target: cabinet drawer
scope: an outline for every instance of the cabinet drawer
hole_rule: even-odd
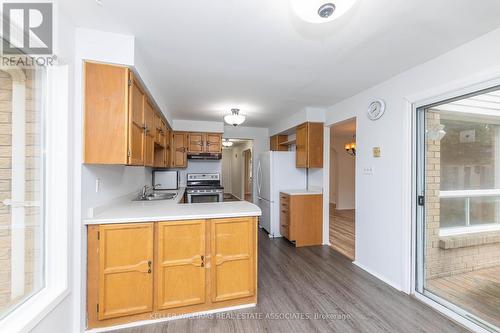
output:
[[[281,223],[280,226],[280,232],[282,236],[288,239],[290,239],[289,226],[285,224]]]

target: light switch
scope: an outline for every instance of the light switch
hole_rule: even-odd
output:
[[[363,175],[365,175],[372,176],[374,172],[374,168],[371,166],[369,167],[364,167],[363,170]]]
[[[373,147],[373,156],[374,158],[378,158],[381,157],[381,151],[380,147]]]

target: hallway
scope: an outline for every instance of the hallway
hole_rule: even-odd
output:
[[[330,213],[329,236],[329,240],[332,248],[336,251],[344,255],[352,261],[355,261],[355,210],[336,210],[334,204],[330,204]]]

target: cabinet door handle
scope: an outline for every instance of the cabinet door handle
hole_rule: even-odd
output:
[[[201,257],[201,267],[204,267],[205,265],[204,259],[205,259],[203,255]]]
[[[152,262],[150,261],[148,261],[148,274],[151,274],[152,270],[151,268],[152,264]]]

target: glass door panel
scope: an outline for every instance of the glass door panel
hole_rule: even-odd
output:
[[[417,190],[421,204],[417,210],[417,291],[429,297],[479,325],[493,331],[499,330],[500,324],[500,92],[498,88],[420,108],[417,112],[418,151],[417,172]]]

